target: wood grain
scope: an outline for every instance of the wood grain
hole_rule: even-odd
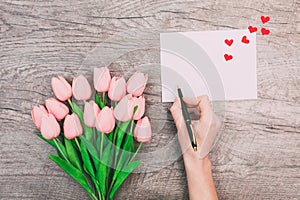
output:
[[[137,69],[143,70],[150,75],[149,83],[145,92],[148,106],[147,113],[154,125],[154,134],[152,142],[143,146],[142,152],[155,152],[168,145],[172,139],[176,139],[176,130],[168,109],[170,104],[161,104],[161,94],[159,60],[159,33],[174,31],[194,31],[233,29],[245,29],[249,24],[262,27],[259,19],[261,15],[270,15],[271,21],[265,26],[272,31],[268,36],[257,35],[258,100],[248,101],[231,101],[223,103],[217,113],[223,116],[223,126],[218,140],[210,155],[213,165],[214,178],[220,199],[300,199],[300,78],[300,0],[247,0],[243,1],[233,0],[222,1],[148,0],[98,1],[94,0],[80,1],[63,0],[43,1],[15,1],[1,0],[0,5],[0,127],[0,199],[89,199],[83,189],[47,158],[48,153],[54,153],[53,149],[35,136],[36,130],[31,120],[30,114],[31,108],[51,96],[50,80],[52,76],[62,75],[70,79],[79,74],[85,74],[91,80],[93,66],[108,66],[115,74],[128,76]],[[183,163],[180,157],[174,161],[168,157],[175,158],[179,148],[175,144],[170,152],[161,155],[150,167],[143,165],[127,179],[118,192],[115,199],[188,199],[188,194]]]

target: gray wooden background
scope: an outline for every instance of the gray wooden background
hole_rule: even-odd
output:
[[[114,74],[127,76],[137,69],[146,71],[150,75],[149,83],[145,92],[148,106],[147,112],[153,124],[153,140],[142,147],[142,152],[154,152],[169,144],[177,135],[169,110],[170,104],[161,104],[159,36],[159,32],[245,29],[249,25],[261,26],[260,15],[270,15],[271,21],[265,26],[271,30],[270,36],[257,35],[258,100],[230,101],[221,103],[223,124],[220,136],[210,156],[213,164],[213,174],[220,199],[300,199],[300,52],[300,0],[215,0],[211,1],[165,0],[149,0],[99,1],[95,0],[77,1],[70,0],[34,1],[18,1],[0,0],[0,127],[0,199],[89,199],[83,189],[67,175],[47,158],[48,153],[54,153],[52,148],[35,136],[37,131],[31,120],[30,112],[33,106],[40,103],[52,95],[50,81],[52,76],[63,75],[69,80],[79,74],[84,74],[92,80],[92,67],[108,65]],[[175,159],[172,151],[177,152],[176,148],[169,148],[156,164],[150,165],[151,169],[144,164],[126,181],[117,194],[116,199],[189,199],[183,163],[181,158]]]

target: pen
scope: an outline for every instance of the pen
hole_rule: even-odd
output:
[[[181,90],[178,86],[177,88],[179,97],[181,104],[182,111],[185,122],[189,136],[193,150],[196,151],[197,151],[197,146],[196,137],[195,137],[193,128],[188,112],[186,105],[183,100],[183,95]]]

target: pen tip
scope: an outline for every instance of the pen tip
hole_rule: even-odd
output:
[[[194,151],[197,151],[197,147],[195,145],[193,148]]]

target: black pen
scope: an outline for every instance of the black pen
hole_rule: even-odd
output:
[[[186,105],[183,100],[183,95],[181,90],[178,86],[177,88],[179,97],[181,104],[182,111],[185,122],[190,139],[192,147],[194,151],[197,151],[197,145],[196,138],[194,134],[193,128],[189,115]]]

